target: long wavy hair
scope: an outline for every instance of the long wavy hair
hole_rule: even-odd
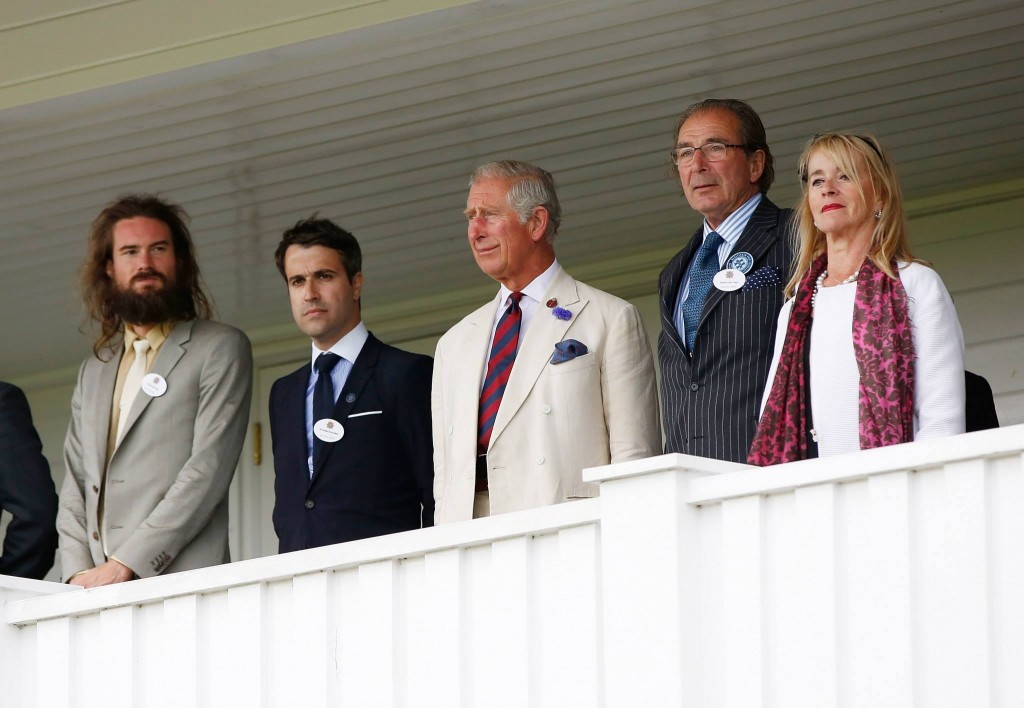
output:
[[[184,320],[212,318],[212,307],[203,285],[199,268],[194,255],[194,248],[187,224],[188,216],[180,206],[150,194],[128,194],[120,197],[106,206],[92,223],[87,257],[82,269],[81,284],[88,320],[98,323],[100,331],[93,345],[93,352],[99,359],[102,350],[106,349],[112,353],[117,348],[113,341],[125,324],[112,308],[117,289],[115,281],[106,272],[113,257],[113,227],[120,221],[137,217],[146,217],[165,223],[171,232],[176,264],[175,286],[190,295],[178,316]]]
[[[803,276],[817,257],[826,252],[826,235],[816,227],[809,202],[808,165],[813,154],[821,153],[828,157],[850,178],[863,199],[865,182],[872,186],[877,200],[881,203],[881,216],[875,223],[868,255],[878,268],[893,278],[897,277],[892,262],[922,262],[912,256],[901,191],[890,154],[874,136],[834,132],[815,135],[807,144],[798,162],[798,172],[802,185],[802,194],[797,209],[797,226],[794,232],[795,267],[785,290],[786,297],[792,297]],[[858,164],[866,166],[866,173],[862,174]]]

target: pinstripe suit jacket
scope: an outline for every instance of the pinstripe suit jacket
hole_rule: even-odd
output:
[[[777,316],[784,300],[783,291],[792,261],[788,233],[791,210],[781,210],[765,197],[758,205],[732,252],[750,252],[755,262],[747,276],[767,266],[778,270],[779,284],[755,288],[745,287],[730,294],[712,287],[705,302],[692,357],[681,340],[674,323],[675,302],[690,261],[702,242],[703,229],[698,229],[687,247],[674,256],[660,275],[659,285],[662,328],[659,340],[662,404],[667,451],[745,463],[756,428],[758,411],[772,357]]]

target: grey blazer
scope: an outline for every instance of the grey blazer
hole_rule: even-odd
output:
[[[109,554],[130,567],[140,578],[228,562],[228,489],[242,448],[249,416],[252,382],[251,343],[241,331],[226,325],[203,320],[178,323],[168,335],[150,370],[166,379],[166,393],[155,398],[140,390],[130,411],[122,439],[104,470],[113,394],[120,357],[116,352],[108,362],[91,356],[82,364],[72,401],[72,413],[64,448],[66,474],[61,493],[57,522],[63,578],[104,563],[103,539]],[[102,500],[104,515],[101,528],[98,512]]]
[[[677,294],[689,263],[702,241],[703,229],[696,231],[687,247],[674,256],[662,272],[659,284],[662,327],[658,348],[662,372],[661,389],[666,442],[665,451],[745,463],[756,428],[759,407],[773,353],[776,324],[791,263],[788,224],[793,212],[779,209],[764,196],[731,253],[747,252],[755,259],[744,288],[727,293],[712,287],[705,303],[692,356],[680,339],[673,320]]]

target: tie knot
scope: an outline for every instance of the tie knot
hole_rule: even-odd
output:
[[[520,291],[517,291],[510,293],[510,297],[513,303],[519,303],[523,297],[524,294]]]
[[[710,231],[704,241],[701,248],[705,251],[717,250],[718,247],[722,244],[724,240],[721,235],[714,231]]]
[[[135,340],[133,346],[135,352],[137,356],[143,355],[149,350],[150,346],[149,340],[143,337]]]
[[[329,375],[333,369],[341,359],[340,356],[332,352],[324,352],[319,355],[315,362],[315,366],[319,374]]]

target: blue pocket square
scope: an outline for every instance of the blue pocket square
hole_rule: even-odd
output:
[[[744,284],[741,290],[748,290],[783,284],[782,283],[779,270],[773,266],[763,266],[748,275]]]
[[[574,339],[570,339],[559,342],[555,344],[555,350],[550,359],[550,364],[558,364],[566,362],[588,353],[588,348],[582,343]]]

